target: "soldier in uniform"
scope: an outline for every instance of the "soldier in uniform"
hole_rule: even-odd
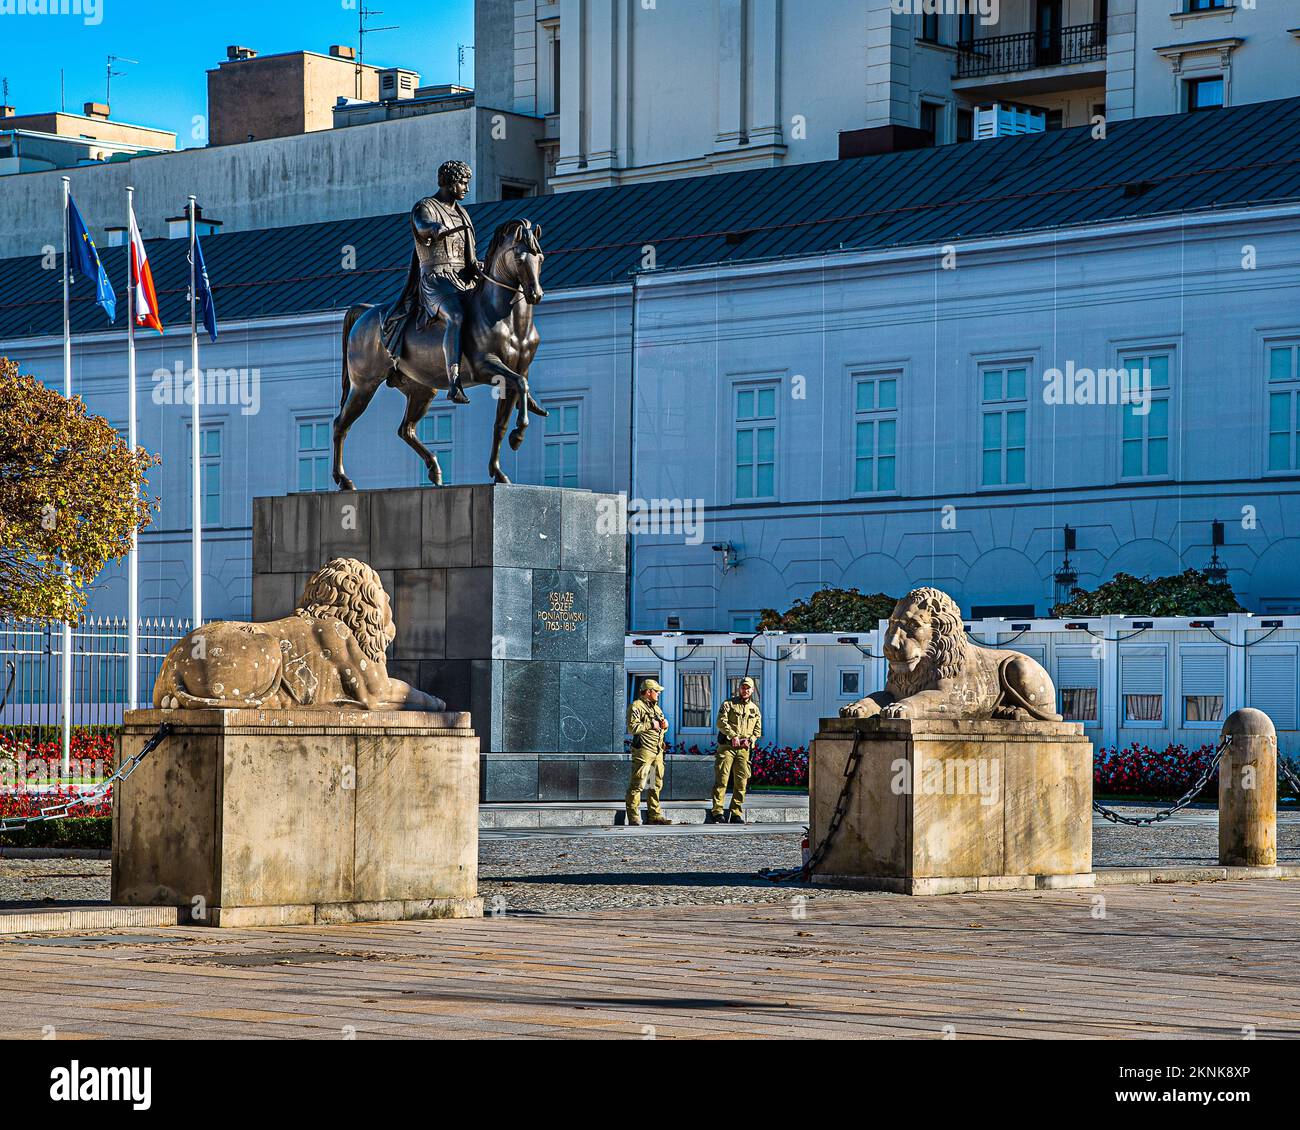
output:
[[[460,295],[473,287],[485,268],[476,258],[474,224],[460,202],[466,196],[472,174],[467,163],[449,160],[438,169],[439,192],[418,202],[412,210],[411,221],[415,246],[404,290],[389,311],[381,331],[382,341],[395,367],[400,356],[403,337],[411,317],[441,321],[450,400],[460,405],[470,401],[460,382],[461,330],[464,314]]]
[[[664,687],[653,679],[646,679],[628,710],[627,729],[632,739],[632,767],[630,784],[626,797],[626,817],[628,826],[636,826],[642,823],[639,812],[641,791],[649,787],[646,824],[667,825],[673,823],[661,812],[660,801],[664,770],[664,744],[668,723],[657,701]]]
[[[732,778],[732,801],[729,820],[736,825],[745,823],[743,808],[747,785],[751,771],[750,760],[751,752],[762,733],[762,720],[760,708],[752,699],[755,686],[754,680],[747,676],[740,680],[736,694],[722,703],[717,720],[717,747],[715,759],[715,780],[710,821],[716,823],[726,823],[725,802],[728,780]]]

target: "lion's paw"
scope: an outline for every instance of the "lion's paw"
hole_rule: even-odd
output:
[[[897,702],[888,705],[881,710],[881,717],[889,719],[903,719],[912,717],[912,709],[904,702]]]

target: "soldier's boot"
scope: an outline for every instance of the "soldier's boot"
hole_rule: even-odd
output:
[[[627,826],[641,826],[642,822],[638,811],[630,809],[626,811],[626,820],[625,822]]]
[[[648,815],[645,823],[648,825],[665,826],[672,825],[674,822],[661,813],[653,815]]]
[[[458,365],[451,367],[449,371],[449,389],[448,393],[450,401],[456,404],[467,404],[471,402],[469,397],[461,383]]]
[[[710,810],[706,815],[704,823],[709,824],[720,824],[726,822],[725,812]]]
[[[734,811],[730,812],[729,821],[732,824],[746,824],[747,822],[742,811]]]

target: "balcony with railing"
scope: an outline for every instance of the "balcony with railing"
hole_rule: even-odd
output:
[[[957,79],[976,79],[997,76],[1015,76],[1044,69],[1069,67],[1081,64],[1105,63],[1107,51],[1107,28],[1103,21],[1050,31],[1028,32],[975,39],[958,44]]]

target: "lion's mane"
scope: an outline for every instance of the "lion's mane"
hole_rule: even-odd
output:
[[[910,592],[899,601],[895,609],[895,614],[911,603],[929,614],[934,624],[935,631],[929,652],[915,670],[909,671],[890,663],[886,687],[896,700],[904,699],[924,690],[936,688],[940,679],[958,677],[966,667],[969,650],[960,609],[948,595],[936,588],[924,587]]]
[[[305,586],[296,611],[297,616],[336,617],[352,631],[365,655],[375,663],[384,663],[390,622],[384,611],[386,605],[382,583],[376,571],[366,563],[355,559],[337,558],[330,561],[309,578]]]

